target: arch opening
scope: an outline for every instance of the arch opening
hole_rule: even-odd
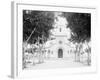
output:
[[[59,48],[61,49],[58,49],[58,58],[63,58],[63,49]]]

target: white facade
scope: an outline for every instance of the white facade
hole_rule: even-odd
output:
[[[67,58],[72,56],[70,51],[73,49],[71,42],[68,40],[71,36],[71,30],[68,28],[67,27],[68,23],[65,17],[62,16],[62,13],[55,13],[55,21],[53,27],[54,25],[54,29],[52,31],[51,29],[52,36],[51,34],[51,38],[55,38],[54,39],[46,42],[45,47],[47,51],[46,53],[48,54],[45,54],[51,58]],[[49,51],[49,55],[48,53]]]
[[[70,42],[68,42],[68,39],[67,41],[66,36],[62,35],[64,36],[56,36],[56,39],[54,40],[49,41],[46,43],[46,47],[47,53],[47,55],[49,50],[50,52],[49,57],[52,58],[60,58],[58,57],[63,58],[67,58],[72,56],[70,52],[73,48]],[[61,55],[58,54],[62,53],[61,54]],[[60,51],[59,52],[59,50],[60,50]]]
[[[69,28],[66,28],[68,23],[67,24],[67,20],[63,17],[56,14],[56,17],[54,25],[54,29],[52,31],[51,29],[52,36],[51,34],[51,38],[55,38],[54,39],[46,42],[45,47],[47,51],[47,54],[45,54],[51,58],[67,58],[71,56],[71,53],[70,52],[72,48],[72,44],[70,43],[68,39],[71,37],[71,32]]]

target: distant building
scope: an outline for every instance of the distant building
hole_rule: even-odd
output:
[[[53,38],[53,40],[50,40],[45,43],[45,49],[47,50],[46,54],[47,52],[46,56],[50,58],[67,58],[71,56],[72,56],[70,52],[73,48],[73,47],[72,43],[68,40],[71,36],[71,32],[69,28],[66,28],[67,23],[65,18],[63,17],[57,16],[60,17],[56,19],[58,20],[56,20],[54,26],[55,28],[51,31],[52,33],[51,38]]]

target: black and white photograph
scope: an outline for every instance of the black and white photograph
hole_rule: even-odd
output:
[[[27,9],[23,9],[22,14],[23,30],[22,31],[22,68],[25,69],[46,69],[65,68],[75,68],[86,67],[90,67],[91,65],[91,13],[78,12],[74,12],[54,11],[33,10]]]
[[[12,18],[12,44],[13,42],[12,49],[12,71],[11,73],[13,77],[36,77],[55,76],[80,73],[87,73],[96,72],[97,68],[97,53],[95,42],[96,44],[96,36],[95,32],[97,28],[96,17],[96,8],[89,7],[83,6],[82,7],[76,6],[72,6],[64,5],[66,6],[56,5],[48,5],[25,3],[19,3],[15,2],[13,5],[13,11],[12,16],[13,14],[14,18]]]

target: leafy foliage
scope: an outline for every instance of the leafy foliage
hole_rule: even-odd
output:
[[[91,34],[91,14],[89,13],[66,13],[68,14],[64,13],[64,15],[66,18],[68,22],[68,26],[66,27],[69,27],[71,29],[72,33],[73,33],[71,37],[71,41],[78,42],[79,43],[80,42],[84,42],[85,40],[88,41],[90,40]]]
[[[54,17],[53,12],[43,11],[37,11],[27,10],[23,10],[23,41],[25,42],[28,38],[34,29],[35,29],[35,30],[28,42],[29,43],[35,43],[38,39],[43,37],[44,35],[45,39],[46,42],[47,38],[49,38],[50,30],[53,28],[52,25],[54,21],[53,22],[54,18],[53,20]]]

